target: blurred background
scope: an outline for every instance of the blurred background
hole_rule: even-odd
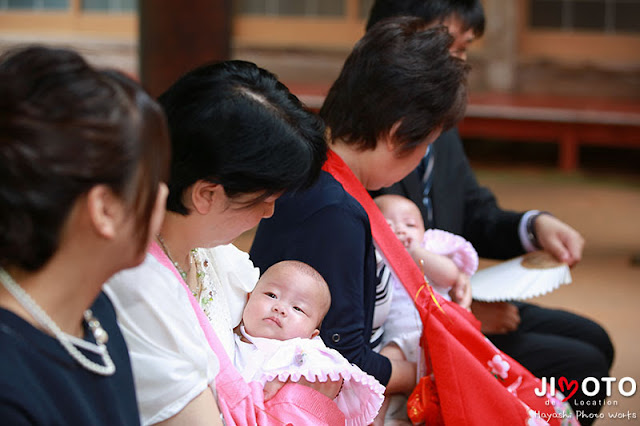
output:
[[[597,319],[610,332],[617,350],[612,377],[630,377],[640,383],[640,346],[637,330],[640,318],[640,0],[483,0],[488,24],[483,38],[471,45],[470,103],[464,120],[459,127],[468,154],[480,182],[494,190],[503,207],[524,210],[533,208],[550,211],[582,232],[587,241],[583,260],[573,271],[574,283],[536,300],[540,304],[568,309]],[[277,74],[309,106],[317,109],[354,43],[360,38],[373,0],[0,0],[0,52],[17,45],[36,43],[72,47],[96,65],[118,68],[138,79],[154,96],[164,91],[180,74],[205,61],[232,58],[249,60]],[[610,401],[597,425],[640,424],[640,394],[625,398],[614,388]],[[249,249],[252,237],[251,231],[236,242],[241,249]],[[607,418],[629,412],[633,418]]]
[[[345,56],[362,33],[372,0],[194,0],[187,2],[171,0],[160,1],[110,0],[0,0],[0,42],[2,47],[25,41],[44,41],[71,44],[97,60],[137,74],[138,70],[137,48],[140,30],[138,8],[148,15],[190,14],[209,5],[216,22],[225,21],[229,26],[228,42],[231,56],[254,57],[267,63],[286,80],[317,83],[331,83],[337,74]],[[636,100],[640,95],[640,1],[633,0],[483,0],[488,26],[484,37],[472,46],[470,60],[474,67],[471,82],[474,91],[496,90],[523,93],[540,93],[562,95],[598,95]],[[197,27],[202,18],[194,14],[191,19]]]

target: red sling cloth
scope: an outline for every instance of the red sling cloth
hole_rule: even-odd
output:
[[[445,300],[431,290],[417,265],[390,228],[382,214],[364,187],[340,157],[331,150],[323,168],[342,184],[345,190],[359,202],[368,214],[375,243],[395,273],[415,302],[423,323],[422,344],[425,358],[432,369],[437,396],[427,410],[426,419],[438,419],[448,425],[525,425],[531,416],[535,416],[526,405],[552,424],[561,424],[554,417],[555,411],[546,397],[535,396],[534,389],[540,385],[540,381],[518,363],[497,349],[479,330],[479,322],[467,311],[456,304]],[[499,360],[508,362],[508,369],[494,361],[497,354]]]

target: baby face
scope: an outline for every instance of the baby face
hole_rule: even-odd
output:
[[[276,265],[265,272],[258,282],[248,301],[243,314],[243,321],[245,330],[250,336],[286,340],[298,337],[303,338],[313,338],[319,334],[318,327],[326,311],[326,305],[328,289],[321,283],[306,274],[302,273],[294,268]]]
[[[425,230],[421,214],[419,208],[410,200],[397,196],[389,196],[393,198],[384,199],[382,202],[378,203],[384,216],[394,232],[406,248],[412,247],[414,244],[418,244],[422,241]]]

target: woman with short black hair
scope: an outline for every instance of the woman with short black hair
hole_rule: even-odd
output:
[[[320,335],[325,342],[386,386],[386,395],[412,392],[408,412],[413,423],[483,425],[489,421],[502,425],[532,424],[544,414],[545,418],[561,418],[564,407],[560,401],[534,395],[533,390],[540,382],[529,372],[495,348],[480,332],[477,322],[467,310],[436,295],[405,248],[395,235],[368,193],[399,181],[417,167],[431,143],[462,116],[466,102],[465,80],[468,68],[464,61],[450,52],[452,38],[444,27],[427,29],[427,23],[418,18],[400,17],[380,22],[369,30],[353,49],[326,98],[320,112],[328,127],[330,153],[318,181],[310,190],[285,195],[278,200],[275,215],[260,224],[250,253],[253,260],[263,270],[283,259],[298,260],[309,264],[322,274],[330,288],[332,304],[322,324]],[[415,362],[381,348],[393,291],[389,277],[394,274],[417,309],[407,310],[406,315],[422,325],[421,357]]]
[[[400,18],[386,22],[369,31],[356,45],[347,59],[339,76],[332,86],[320,111],[329,129],[330,154],[328,164],[338,164],[341,169],[351,171],[361,186],[370,190],[379,189],[400,180],[418,165],[430,143],[445,129],[451,126],[462,116],[466,103],[466,77],[468,65],[448,53],[451,38],[443,28],[426,29],[423,21],[415,18]],[[386,386],[388,393],[410,392],[415,384],[415,364],[390,360],[376,351],[381,341],[383,324],[391,295],[386,282],[377,277],[376,268],[377,261],[368,218],[361,204],[349,195],[341,183],[325,169],[317,184],[307,191],[284,195],[278,202],[275,215],[260,224],[251,251],[251,259],[263,270],[282,259],[295,259],[310,264],[322,274],[331,289],[332,305],[322,324],[321,336],[325,342]]]

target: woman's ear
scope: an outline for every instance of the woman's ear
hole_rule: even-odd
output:
[[[402,123],[401,119],[393,124],[387,136],[386,137],[385,141],[387,149],[389,152],[393,152],[396,150],[397,146],[396,133]]]
[[[211,209],[220,191],[224,191],[222,185],[202,180],[197,180],[192,186],[190,193],[192,208],[198,213],[202,215],[207,214]]]
[[[96,185],[89,190],[86,200],[90,221],[97,233],[102,237],[106,239],[114,239],[118,228],[125,215],[125,208],[121,199],[114,194],[112,190],[105,185]]]

